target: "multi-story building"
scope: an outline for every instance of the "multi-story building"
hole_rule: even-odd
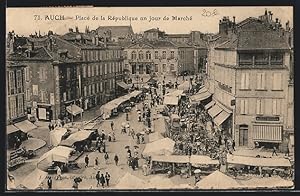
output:
[[[237,145],[253,147],[255,142],[266,147],[271,147],[275,145],[281,147],[287,137],[285,128],[287,121],[287,117],[286,113],[287,107],[289,72],[291,68],[290,59],[290,48],[283,36],[284,32],[279,24],[277,19],[275,23],[267,16],[259,19],[253,18],[249,18],[235,25],[235,19],[232,23],[227,16],[220,23],[220,36],[212,43],[209,51],[208,70],[208,80],[210,92],[213,93],[213,100],[215,104],[208,112],[213,118],[216,125],[234,138]]]
[[[130,40],[134,37],[134,33],[132,27],[130,26],[99,26],[95,31],[91,31],[91,33],[96,34],[100,37],[109,36],[111,41],[114,42],[121,42],[125,41]]]
[[[137,42],[126,47],[124,51],[125,58],[124,62],[125,68],[131,71],[131,74],[148,74],[155,73],[159,75],[169,75],[171,74],[176,75],[181,72],[185,70],[193,69],[193,47],[183,43],[175,43],[165,40],[159,40],[151,41],[145,40],[141,40]]]
[[[62,117],[66,116],[67,112],[66,108],[71,105],[75,104],[85,110],[87,110],[97,105],[101,105],[114,98],[118,95],[118,84],[122,82],[123,76],[123,63],[122,48],[117,45],[107,42],[107,39],[99,37],[87,37],[87,39],[79,33],[69,33],[68,37],[65,35],[61,37],[53,36],[53,41],[58,50],[56,51],[57,57],[53,63],[54,69],[54,75],[56,75],[55,84],[55,88],[56,114]],[[74,35],[75,39],[70,38]]]

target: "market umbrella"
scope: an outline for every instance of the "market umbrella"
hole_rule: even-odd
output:
[[[129,146],[125,146],[125,149],[129,149],[131,147]]]
[[[143,131],[139,133],[142,135],[144,135],[146,133]]]
[[[193,172],[196,174],[200,173],[202,171],[199,169],[197,169]]]
[[[134,146],[134,148],[139,148],[139,146]]]
[[[120,125],[123,127],[127,126],[126,125],[126,123],[124,122]]]

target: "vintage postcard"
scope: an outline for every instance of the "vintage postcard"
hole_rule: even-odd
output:
[[[6,8],[6,75],[7,191],[45,191],[68,190],[72,191],[89,190],[208,190],[282,190],[294,189],[294,55],[293,6],[223,7],[52,7]]]

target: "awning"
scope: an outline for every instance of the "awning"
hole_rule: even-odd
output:
[[[192,165],[192,166],[196,167],[200,165],[218,165],[219,163],[219,161],[218,160],[214,160],[209,157],[210,156],[198,155],[191,155],[190,162]]]
[[[129,89],[129,84],[128,86],[125,82],[121,81],[122,82],[117,82],[117,85],[126,90]]]
[[[234,189],[241,188],[244,186],[240,184],[234,179],[219,171],[214,171],[214,172],[200,180],[196,185],[199,189]]]
[[[222,112],[213,119],[214,123],[219,126],[230,116],[230,114],[223,110]]]
[[[70,135],[67,139],[62,141],[60,145],[65,146],[71,147],[74,143],[78,141],[82,141],[89,138],[92,133],[91,131],[83,130],[76,132],[75,133]]]
[[[153,133],[152,133],[148,135],[149,139],[149,142],[153,142],[164,138],[161,134],[160,132],[155,132]]]
[[[253,139],[254,141],[267,142],[281,143],[282,141],[282,126],[280,125],[253,125]]]
[[[189,81],[185,81],[185,82],[179,85],[178,88],[180,90],[187,91],[193,86],[191,86]]]
[[[62,146],[58,146],[54,148],[47,152],[39,158],[37,165],[39,169],[42,169],[43,171],[47,171],[48,167],[52,164],[53,161],[65,163],[67,163],[69,158],[70,154],[73,150],[72,148]]]
[[[205,108],[206,110],[210,109],[214,104],[215,106],[215,101],[213,101],[209,102],[206,106],[205,104]]]
[[[208,110],[208,114],[213,118],[219,114],[223,111],[222,108],[217,105],[215,105],[210,109]]]
[[[208,89],[204,86],[196,93],[198,94],[203,93],[208,91]]]
[[[58,146],[62,139],[62,136],[66,134],[67,130],[66,128],[58,127],[54,129],[55,130],[50,131],[50,144],[54,146]]]
[[[142,91],[133,91],[133,92],[129,94],[132,99],[132,97],[136,97],[141,94],[142,94]]]
[[[174,91],[169,93],[164,96],[167,96],[179,97],[183,94],[183,90],[176,90]]]
[[[170,155],[168,156],[155,156],[151,157],[151,160],[154,161],[158,162],[175,163],[189,163],[189,158],[188,156],[178,155]]]
[[[17,126],[12,125],[8,125],[7,127],[6,125],[7,133],[8,134],[10,134],[18,131],[21,130],[16,127]]]
[[[66,110],[71,114],[74,116],[75,116],[83,112],[83,109],[78,106],[74,104],[70,106],[67,106]]]
[[[146,145],[142,154],[143,156],[166,155],[171,155],[174,151],[174,147],[175,143],[172,139],[168,138],[164,138],[164,139],[159,140],[146,144]]]
[[[24,121],[22,121],[18,123],[14,124],[14,125],[22,131],[26,133],[27,133],[32,130],[38,127],[29,121],[27,120]]]
[[[165,96],[164,99],[164,105],[178,105],[178,97],[170,96]]]
[[[273,158],[275,157],[269,158],[260,158],[245,156],[239,156],[227,154],[227,162],[230,164],[245,165],[252,166],[271,167],[291,167],[291,164],[289,160],[284,158]]]
[[[207,91],[199,94],[198,93],[194,95],[193,94],[190,98],[192,102],[197,102],[202,101],[210,97],[212,94]]]
[[[98,124],[96,123],[89,123],[83,127],[85,128],[83,129],[87,130],[91,130]]]

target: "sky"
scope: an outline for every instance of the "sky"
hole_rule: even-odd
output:
[[[257,17],[264,14],[265,9],[273,12],[273,19],[279,18],[284,28],[286,23],[289,19],[291,27],[293,24],[293,7],[289,6],[265,7],[131,7],[133,8],[125,7],[56,7],[34,8],[6,8],[6,32],[14,30],[16,34],[27,36],[40,31],[42,35],[50,30],[58,34],[63,34],[67,32],[69,28],[75,29],[76,25],[82,33],[87,25],[91,31],[100,26],[116,26],[131,25],[135,34],[153,28],[158,28],[170,34],[175,33],[188,33],[195,30],[205,33],[214,33],[218,32],[218,24],[220,19],[224,16],[229,16],[230,20],[234,15],[237,23],[249,17]],[[65,20],[46,20],[49,15],[63,15]],[[131,21],[127,19],[120,21],[111,20],[115,17],[123,17],[132,17]],[[186,20],[173,20],[174,16],[183,18]],[[82,17],[89,17],[89,20],[82,20]],[[98,20],[93,20],[93,16],[98,17]],[[149,17],[156,18],[150,21]],[[37,20],[39,16],[41,20]]]

